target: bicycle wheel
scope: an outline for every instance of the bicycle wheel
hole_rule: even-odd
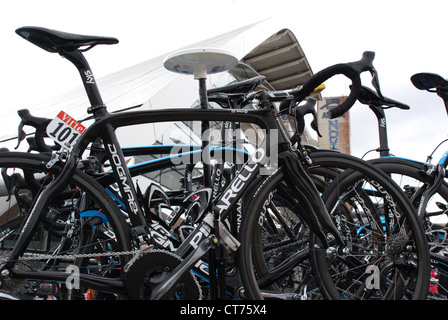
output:
[[[329,185],[324,194],[327,208],[335,217],[335,224],[343,236],[348,248],[352,248],[352,252],[348,252],[343,248],[336,247],[331,236],[328,240],[330,245],[329,250],[315,248],[315,244],[320,244],[313,234],[311,238],[309,256],[298,258],[301,252],[301,248],[295,250],[296,259],[274,261],[268,247],[266,221],[265,217],[272,214],[267,204],[285,193],[295,205],[287,204],[288,209],[294,211],[296,215],[300,215],[300,204],[284,183],[284,174],[280,171],[275,175],[267,179],[257,191],[254,198],[245,211],[251,213],[244,216],[242,225],[241,252],[242,277],[247,297],[251,299],[264,299],[266,290],[280,293],[286,291],[274,280],[290,277],[292,273],[299,274],[294,268],[311,263],[313,273],[317,278],[319,285],[319,294],[313,294],[313,298],[322,296],[327,299],[341,298],[338,288],[341,273],[354,283],[354,272],[345,274],[341,271],[331,273],[334,264],[329,264],[337,257],[338,266],[342,267],[344,263],[366,259],[362,267],[358,264],[358,273],[368,278],[367,268],[369,259],[375,267],[373,256],[389,257],[391,252],[389,248],[399,240],[393,231],[405,230],[408,236],[406,244],[411,245],[412,267],[413,298],[422,298],[425,294],[429,281],[428,272],[429,259],[425,240],[420,224],[411,216],[414,212],[408,200],[384,174],[379,173],[373,168],[351,157],[330,152],[317,152],[312,155],[314,165],[306,169],[310,176],[319,177],[320,187]],[[373,239],[366,225],[357,225],[361,232],[354,228],[353,221],[349,222],[340,213],[336,214],[335,203],[341,206],[346,203],[343,197],[348,189],[357,190],[360,186],[361,177],[366,178],[382,191],[387,190],[390,202],[395,204],[396,209],[404,218],[395,229],[383,231],[383,239]],[[381,204],[370,199],[371,195],[367,192],[358,197],[358,201],[364,200],[364,209]],[[344,185],[339,186],[338,173],[354,169],[358,176],[352,174],[350,179],[343,179]],[[314,282],[300,282],[300,276],[296,276],[300,283],[297,287],[303,290],[317,292]],[[388,265],[388,276],[400,268],[392,259],[386,260],[384,257],[382,266]],[[379,214],[368,216],[372,226],[379,226],[384,216]],[[396,242],[386,241],[390,236],[395,236]],[[363,298],[373,299],[378,297],[372,294]],[[301,298],[304,294],[293,297],[289,294],[288,298]],[[393,253],[399,255],[400,248]],[[367,223],[367,217],[360,217]],[[384,294],[381,298],[391,298]],[[339,250],[347,255],[338,254]],[[357,249],[356,255],[353,249]],[[362,243],[363,247],[358,248]]]
[[[429,254],[426,240],[422,226],[410,201],[400,189],[388,176],[371,165],[359,161],[351,156],[326,152],[315,152],[312,156],[314,166],[320,167],[325,166],[338,168],[344,172],[335,177],[323,194],[323,199],[346,243],[344,248],[336,245],[329,239],[330,246],[324,249],[321,242],[314,234],[310,239],[310,258],[315,272],[320,282],[322,292],[327,299],[426,299],[429,282]]]
[[[284,300],[301,299],[317,299],[320,294],[317,290],[317,284],[311,271],[308,253],[308,246],[309,228],[302,220],[300,215],[304,209],[298,200],[291,197],[290,190],[285,182],[284,170],[280,170],[273,175],[263,179],[252,200],[244,208],[244,212],[240,230],[241,246],[239,250],[239,258],[241,275],[244,288],[243,297],[249,299],[280,299]]]
[[[407,195],[416,209],[418,208],[424,191],[434,182],[434,176],[427,174],[423,163],[417,162],[411,160],[396,158],[381,158],[369,161],[378,168],[387,173],[400,187]],[[425,219],[424,224],[425,230],[431,242],[431,233],[435,233],[439,230],[446,227],[448,223],[447,217],[445,213],[448,206],[448,184],[443,180],[440,186],[432,197],[428,201],[423,214]],[[437,239],[432,239],[436,241]]]
[[[102,294],[108,289],[106,285],[79,282],[78,274],[120,279],[125,265],[130,258],[131,242],[128,228],[121,212],[104,190],[83,172],[76,170],[68,186],[49,201],[44,217],[38,223],[25,251],[17,261],[10,261],[8,258],[23,227],[26,222],[29,209],[40,193],[58,173],[58,166],[47,169],[48,156],[14,152],[0,152],[0,165],[4,187],[1,200],[2,204],[0,219],[0,252],[1,266],[14,264],[6,278],[2,273],[1,290],[4,296],[17,297],[25,299],[84,299],[86,294],[99,298],[116,297],[114,290],[108,290],[109,294]]]
[[[448,254],[448,220],[446,215],[448,207],[448,184],[443,180],[435,193],[427,201],[426,207],[422,208],[423,224],[428,241],[429,248],[431,255],[431,285],[429,291],[428,299],[448,299],[448,270],[444,267],[444,263]],[[416,209],[418,208],[425,191],[434,183],[434,177],[428,174],[424,164],[416,161],[398,158],[381,158],[369,161],[388,174],[400,187],[407,195]]]

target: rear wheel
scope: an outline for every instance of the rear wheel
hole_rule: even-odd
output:
[[[384,173],[365,163],[358,163],[355,170],[351,170],[350,163],[358,162],[352,157],[341,154],[337,155],[338,162],[332,153],[317,152],[312,158],[315,166],[334,166],[343,172],[335,177],[323,193],[325,203],[346,243],[345,247],[337,246],[332,238],[328,238],[329,248],[324,248],[319,238],[313,235],[310,242],[310,255],[314,270],[320,281],[322,292],[327,299],[426,299],[429,282],[429,254],[426,240],[422,226],[410,201],[393,181]]]
[[[420,216],[423,220],[423,224],[427,238],[431,257],[431,269],[430,273],[431,277],[428,299],[448,299],[448,271],[447,267],[448,245],[448,220],[447,216],[448,204],[448,186],[444,180],[441,184],[437,189],[435,193],[430,197],[426,197],[426,204],[424,208],[421,207]],[[429,172],[427,167],[424,163],[398,158],[382,158],[369,161],[388,174],[396,182],[409,198],[417,210],[421,204],[421,200],[425,193],[434,183],[434,175]]]
[[[0,152],[0,165],[4,187],[1,200],[2,204],[0,216],[0,257],[3,267],[6,262],[14,264],[10,277],[2,279],[1,291],[15,297],[38,299],[83,299],[87,296],[92,297],[115,297],[113,290],[106,294],[99,293],[104,289],[77,282],[76,274],[80,273],[95,276],[121,279],[124,266],[130,257],[131,243],[128,228],[121,212],[105,191],[86,174],[77,169],[68,186],[49,201],[44,214],[32,235],[25,251],[17,261],[7,260],[26,222],[29,211],[34,202],[41,192],[58,175],[58,168],[47,169],[45,165],[49,159],[45,156],[26,153]],[[74,277],[63,277],[68,274]]]

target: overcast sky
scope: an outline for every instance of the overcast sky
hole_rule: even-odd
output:
[[[0,2],[0,41],[2,68],[0,84],[2,103],[0,116],[44,101],[48,97],[55,97],[80,84],[78,74],[71,64],[28,43],[15,34],[14,29],[25,25],[40,26],[68,32],[117,37],[120,41],[119,45],[98,47],[88,53],[88,60],[97,78],[136,64],[145,60],[176,49],[270,17],[281,28],[289,28],[295,35],[303,49],[314,72],[336,63],[358,60],[364,50],[376,51],[374,65],[378,71],[383,94],[388,97],[411,105],[410,111],[388,110],[389,144],[394,154],[424,161],[433,148],[447,136],[448,119],[442,100],[435,95],[415,89],[409,80],[412,75],[419,72],[433,72],[448,78],[448,45],[446,41],[446,14],[448,10],[448,0],[419,1],[411,0],[366,1],[330,0],[312,1],[290,0],[191,0],[187,1],[113,0],[79,0],[75,1],[47,0],[31,0],[13,1],[9,0]],[[377,147],[377,133],[375,117],[366,106],[356,105],[351,111],[352,121],[351,136],[353,154],[360,156],[367,150]],[[348,89],[329,82],[324,96],[348,95]]]

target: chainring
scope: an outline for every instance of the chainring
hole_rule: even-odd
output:
[[[161,250],[152,250],[143,254],[136,260],[132,263],[127,272],[126,283],[129,299],[134,300],[146,300],[150,299],[153,289],[170,276],[172,270],[177,267],[181,260],[179,257],[167,251]],[[162,298],[164,300],[197,300],[201,298],[202,294],[201,287],[191,271],[185,273],[180,279]]]

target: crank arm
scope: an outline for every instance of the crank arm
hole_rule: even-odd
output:
[[[270,291],[266,291],[262,290],[261,292],[264,299],[286,300],[300,300],[301,298],[299,294],[295,293],[283,293]]]
[[[153,300],[158,300],[162,298],[171,289],[173,285],[177,283],[184,274],[189,271],[194,264],[212,247],[218,244],[218,240],[214,237],[210,238],[207,238],[202,241],[195,250],[194,250],[174,269],[171,273],[171,275],[154,289],[150,299]]]
[[[287,293],[264,290],[261,290],[261,295],[262,295],[264,299],[281,300],[301,300],[301,295],[297,293]],[[239,292],[239,297],[243,299],[247,299],[247,297],[243,288],[241,288]]]

